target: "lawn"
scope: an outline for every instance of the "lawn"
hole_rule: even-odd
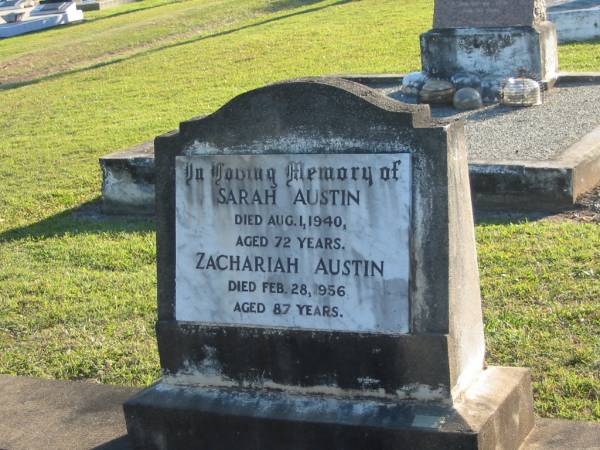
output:
[[[338,73],[404,72],[419,69],[418,34],[431,26],[433,0],[190,0],[184,1],[147,0],[87,15],[86,23],[0,41],[1,138],[0,143],[0,373],[145,386],[160,376],[154,333],[155,307],[155,255],[153,223],[149,219],[106,218],[95,213],[101,178],[97,157],[138,143],[176,127],[180,121],[213,111],[238,93],[278,80],[299,76]],[[483,223],[477,226],[489,363],[532,367],[534,377],[536,411],[540,416],[600,420],[600,225],[559,222]],[[600,42],[562,46],[560,52],[562,68],[571,71],[600,71],[600,46]]]

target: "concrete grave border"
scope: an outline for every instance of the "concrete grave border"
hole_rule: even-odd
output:
[[[499,161],[495,160],[471,160],[469,164],[473,200],[477,208],[529,211],[552,211],[572,206],[579,197],[600,182],[600,123],[597,128],[566,150],[556,159],[540,161],[526,160]],[[101,158],[100,162],[104,173],[103,190],[104,211],[108,214],[152,214],[154,210],[154,165],[153,142],[149,141],[122,152],[117,152]],[[392,84],[398,85],[402,82],[403,74],[383,74],[379,75],[340,75],[345,79],[376,88]],[[588,84],[600,84],[600,73],[560,73],[556,86],[573,83]],[[117,201],[124,189],[128,190],[128,202]]]
[[[523,160],[501,161],[472,160],[469,164],[472,188],[475,204],[486,209],[495,209],[506,208],[510,205],[511,209],[521,210],[550,209],[567,207],[573,205],[578,197],[590,190],[600,181],[600,126],[599,126],[570,147],[557,159],[542,161]]]
[[[600,123],[596,128],[564,151],[555,159],[539,161],[527,160],[496,161],[492,160],[472,160],[469,164],[473,198],[476,206],[486,209],[510,209],[527,211],[544,210],[554,210],[572,206],[580,196],[587,192],[600,182]],[[557,80],[556,86],[579,83],[600,84],[600,73],[562,73]]]
[[[155,178],[154,141],[150,140],[124,151],[116,152],[100,158],[100,163],[103,173],[102,194],[104,211],[111,214],[153,214],[155,210]]]
[[[558,158],[540,161],[530,160],[514,160],[504,161],[480,159],[469,161],[469,168],[473,202],[477,208],[528,211],[552,211],[572,206],[580,196],[591,189],[600,182],[600,123],[596,128],[560,154]],[[375,88],[379,86],[402,83],[403,74],[390,74],[388,75],[352,75],[343,77]],[[559,87],[568,84],[600,84],[600,72],[578,73],[560,73],[555,85]]]

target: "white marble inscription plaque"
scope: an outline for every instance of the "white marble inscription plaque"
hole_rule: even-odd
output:
[[[411,198],[411,162],[409,153],[391,154],[321,154],[182,156],[176,158],[176,320],[203,323],[367,332],[409,333],[409,257]]]

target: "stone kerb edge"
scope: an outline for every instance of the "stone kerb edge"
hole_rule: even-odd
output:
[[[556,159],[539,161],[527,160],[501,161],[479,160],[471,161],[470,168],[475,204],[491,208],[506,208],[507,202],[516,210],[553,210],[563,207],[571,207],[577,198],[595,186],[600,179],[600,127],[597,127],[571,146]]]

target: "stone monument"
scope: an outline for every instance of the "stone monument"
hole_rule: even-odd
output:
[[[457,72],[472,72],[487,76],[494,76],[501,78],[522,76],[552,85],[558,76],[557,36],[555,26],[547,20],[544,0],[435,0],[434,29],[421,35],[421,50],[423,71],[436,77],[449,78]]]
[[[483,326],[467,163],[462,121],[441,125],[432,123],[428,106],[403,104],[355,82],[334,78],[292,80],[245,93],[211,115],[181,123],[179,130],[155,139],[157,177],[158,341],[163,378],[124,404],[128,431],[137,449],[284,450],[517,449],[533,426],[532,399],[528,370],[485,366]]]

